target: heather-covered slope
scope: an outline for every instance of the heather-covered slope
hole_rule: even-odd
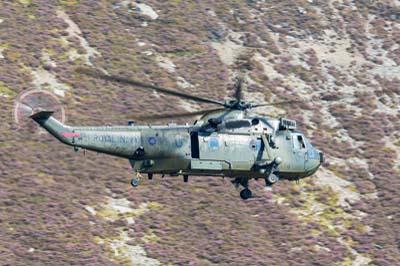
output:
[[[25,0],[11,1],[5,0],[0,3],[0,265],[396,265],[400,259],[400,109],[400,5],[398,1],[321,1],[317,0],[291,1],[133,1]],[[54,92],[67,110],[68,123],[85,125],[124,124],[137,114],[196,110],[204,106],[157,94],[147,94],[142,91],[79,75],[74,71],[78,66],[91,65],[109,72],[221,100],[229,93],[236,71],[235,62],[240,54],[248,57],[245,98],[254,102],[298,99],[315,99],[318,92],[328,95],[317,101],[291,106],[283,106],[258,110],[260,114],[293,118],[298,121],[300,128],[327,157],[327,162],[314,177],[297,184],[283,181],[268,190],[262,183],[250,182],[257,197],[244,202],[229,181],[218,178],[193,177],[188,184],[174,177],[156,178],[152,181],[144,180],[139,188],[134,189],[128,184],[132,174],[127,161],[89,152],[85,155],[61,144],[31,123],[21,128],[14,123],[12,112],[16,96],[27,89],[40,88]]]

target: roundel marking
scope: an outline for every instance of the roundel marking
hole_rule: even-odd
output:
[[[212,149],[218,149],[219,145],[218,139],[216,138],[211,138],[209,142],[209,147]]]
[[[154,145],[158,142],[157,141],[156,137],[152,137],[154,136],[148,138],[148,142],[150,145]]]

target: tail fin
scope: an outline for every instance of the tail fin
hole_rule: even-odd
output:
[[[41,110],[31,115],[30,118],[31,118],[37,122],[39,122],[37,123],[43,122],[53,115],[54,111],[45,110]]]

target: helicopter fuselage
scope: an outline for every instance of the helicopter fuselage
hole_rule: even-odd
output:
[[[313,175],[323,161],[323,155],[314,148],[304,135],[294,129],[282,128],[282,123],[261,118],[225,117],[225,120],[221,120],[207,122],[208,118],[194,125],[182,125],[170,124],[166,126],[126,126],[76,127],[64,125],[51,116],[51,112],[42,111],[32,115],[33,119],[63,143],[72,146],[77,150],[80,148],[116,156],[128,159],[135,172],[153,174],[219,176],[235,178],[264,178],[272,173],[276,174],[280,178],[295,180]]]

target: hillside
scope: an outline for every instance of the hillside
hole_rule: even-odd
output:
[[[400,259],[400,3],[394,0],[370,1],[333,0],[262,1],[250,0],[210,1],[56,0],[2,0],[0,7],[0,265],[305,265],[397,265]],[[22,126],[15,123],[13,115],[14,101],[24,91],[39,88],[53,92],[66,109],[67,124],[80,125],[124,124],[138,115],[200,110],[209,106],[154,93],[149,94],[137,89],[80,75],[74,69],[86,65],[116,74],[211,98],[223,100],[233,93],[233,79],[238,73],[236,62],[240,56],[247,58],[245,99],[255,103],[305,99],[305,103],[267,107],[256,110],[260,115],[288,117],[297,120],[300,129],[327,158],[323,167],[312,177],[299,183],[281,181],[271,189],[264,187],[264,182],[250,181],[256,197],[243,202],[229,180],[213,177],[191,177],[190,183],[183,183],[180,177],[157,177],[144,181],[134,190],[128,183],[133,175],[128,161],[92,152],[78,153],[60,143],[32,122]],[[175,122],[187,123],[193,120],[182,119]]]

